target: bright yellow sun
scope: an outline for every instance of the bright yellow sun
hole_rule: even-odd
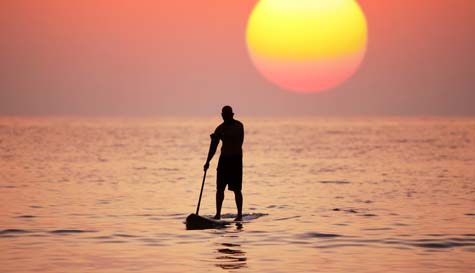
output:
[[[360,65],[365,54],[367,41],[367,25],[365,17],[356,0],[260,0],[250,16],[247,28],[247,44],[252,59],[257,69],[268,79],[283,88],[299,92],[317,92],[329,89],[340,84],[352,76]]]

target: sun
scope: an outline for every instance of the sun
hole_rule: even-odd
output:
[[[283,88],[298,92],[318,92],[330,89],[339,85],[351,77],[357,70],[365,55],[367,43],[367,24],[365,16],[357,2],[353,0],[260,0],[255,7],[248,21],[246,36],[247,46],[253,63],[265,78]]]

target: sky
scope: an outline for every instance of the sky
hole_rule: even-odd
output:
[[[321,93],[304,94],[288,91],[269,82],[256,70],[249,55],[245,40],[247,20],[258,0],[69,0],[1,0],[0,8],[0,115],[53,116],[57,115],[112,116],[200,116],[218,114],[223,105],[232,105],[236,114],[253,116],[268,115],[280,116],[307,115],[330,116],[390,115],[399,116],[475,116],[475,12],[475,0],[357,0],[368,20],[368,45],[366,55],[360,68],[353,77],[340,86]]]

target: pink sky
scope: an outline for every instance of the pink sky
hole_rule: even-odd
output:
[[[313,94],[299,94],[281,89],[265,80],[255,69],[247,53],[245,42],[245,29],[248,17],[257,0],[173,0],[131,0],[115,1],[111,0],[31,1],[4,0],[0,4],[0,115],[205,115],[219,113],[221,105],[232,104],[238,114],[253,115],[475,115],[475,0],[358,0],[369,21],[369,48],[361,68],[352,79],[331,91]]]

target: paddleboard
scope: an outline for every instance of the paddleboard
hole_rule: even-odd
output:
[[[202,216],[191,213],[186,219],[186,227],[188,230],[205,229],[210,229],[223,228],[232,223],[232,222],[227,221],[223,220],[217,220]]]

